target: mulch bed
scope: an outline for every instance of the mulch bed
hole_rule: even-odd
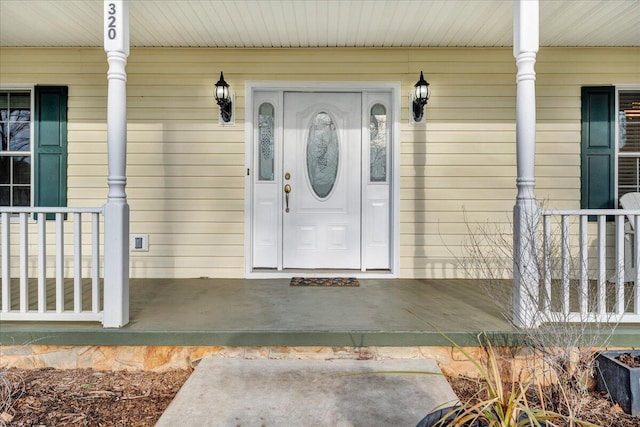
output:
[[[149,372],[99,371],[88,369],[65,370],[45,369],[0,369],[0,426],[85,426],[98,427],[105,426],[150,427],[154,425],[189,376],[191,371],[177,370],[160,373]],[[603,427],[640,427],[640,417],[633,417],[622,412],[618,406],[609,401],[604,393],[594,391],[585,395],[584,410],[578,416],[582,419]],[[480,381],[457,377],[447,377],[449,382],[461,401],[468,401],[478,394],[482,388]]]
[[[590,422],[599,426],[608,427],[640,427],[640,417],[634,417],[623,412],[620,407],[609,400],[605,392],[591,391],[584,396],[583,407],[582,411],[578,416],[579,419]],[[476,396],[481,396],[482,384],[479,380],[475,380],[461,377],[446,377],[454,391],[462,402],[473,401]],[[569,424],[558,424],[559,427],[565,427]]]
[[[192,371],[176,370],[159,373],[150,372],[96,371],[89,369],[59,370],[51,369],[5,369],[0,371],[0,426],[118,426],[137,427],[154,425]]]

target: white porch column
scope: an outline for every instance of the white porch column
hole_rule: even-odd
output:
[[[535,72],[534,67],[539,46],[539,7],[538,0],[514,0],[514,55],[517,65],[516,145],[517,159],[517,198],[514,210],[514,269],[513,314],[514,322],[521,327],[535,327],[538,323],[538,277],[537,246],[538,214],[534,191],[535,179],[536,104],[535,93]]]
[[[104,258],[104,304],[103,327],[121,327],[129,323],[129,206],[127,202],[125,190],[126,182],[126,138],[127,126],[126,73],[125,69],[129,52],[129,0],[104,0],[104,46],[109,66],[107,77],[108,81],[107,128],[108,170],[108,195],[104,210],[105,253]]]

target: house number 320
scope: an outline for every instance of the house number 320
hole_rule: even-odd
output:
[[[107,35],[110,40],[114,40],[117,34],[116,29],[116,5],[113,3],[109,3],[108,6],[107,29]]]

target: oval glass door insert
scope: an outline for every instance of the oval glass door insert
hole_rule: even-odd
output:
[[[330,116],[324,112],[320,112],[312,119],[309,130],[306,157],[308,179],[315,194],[322,199],[326,198],[331,192],[334,186],[337,176],[339,160],[339,145],[336,127]]]

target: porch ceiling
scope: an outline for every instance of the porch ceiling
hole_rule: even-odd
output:
[[[132,0],[130,6],[131,46],[218,47],[261,48],[278,47],[495,47],[512,45],[512,0],[469,1],[465,0],[310,0],[306,1],[284,0],[210,1],[187,0]],[[103,2],[98,0],[29,0],[0,0],[0,46],[61,47],[102,46],[102,24]],[[540,0],[540,42],[542,46],[640,46],[640,0]]]

